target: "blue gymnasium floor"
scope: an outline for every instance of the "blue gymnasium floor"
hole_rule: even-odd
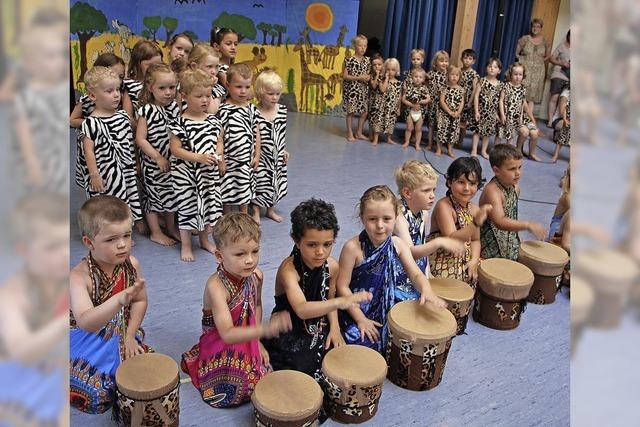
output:
[[[367,425],[492,426],[569,426],[569,333],[569,301],[566,295],[559,295],[554,304],[545,306],[528,305],[519,328],[512,331],[494,331],[469,320],[467,334],[454,339],[441,384],[431,391],[417,392],[405,390],[385,380],[378,413]],[[382,143],[375,148],[362,141],[350,144],[344,139],[345,127],[344,118],[289,113],[287,140],[291,158],[289,168],[289,194],[277,208],[286,220],[280,224],[263,218],[260,267],[265,275],[263,290],[264,318],[273,309],[274,281],[277,268],[291,250],[288,215],[298,203],[313,196],[325,199],[335,205],[341,229],[332,254],[337,260],[344,241],[362,231],[354,207],[365,189],[376,184],[387,184],[395,191],[393,169],[409,158],[424,160],[423,153]],[[179,258],[179,246],[164,248],[140,236],[135,236],[136,244],[132,252],[140,261],[147,281],[149,306],[143,325],[147,333],[147,342],[157,350],[179,361],[181,353],[197,342],[200,333],[201,303],[204,283],[217,267],[213,255],[195,248],[196,263],[182,263]],[[520,201],[519,218],[539,221],[548,227],[560,190],[558,182],[567,166],[569,151],[564,147],[557,165],[524,161],[521,198],[554,203],[544,204]],[[194,387],[188,382],[180,390],[181,426],[219,425],[224,426],[253,426],[251,403],[232,409],[214,409],[205,404]],[[71,260],[74,265],[86,254],[75,223],[75,214],[84,200],[84,193],[74,185],[71,192],[72,231]],[[72,408],[71,423],[77,426],[113,426],[110,413],[89,416]],[[444,172],[452,159],[445,156],[438,158],[431,151],[426,157],[439,171]],[[550,159],[554,146],[548,139],[541,140],[539,155],[545,160]],[[464,151],[454,150],[458,156],[468,155],[471,141],[468,135],[463,144]],[[480,158],[488,182],[492,175],[488,161]],[[438,180],[437,197],[442,197],[446,190],[444,179]],[[71,166],[76,162],[73,143]],[[324,425],[340,425],[329,419]],[[523,232],[522,239],[532,238]],[[401,139],[399,130],[395,139]]]

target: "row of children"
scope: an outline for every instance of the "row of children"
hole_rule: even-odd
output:
[[[393,134],[398,116],[406,121],[403,148],[408,147],[413,137],[416,150],[420,150],[424,121],[428,126],[428,137],[427,150],[431,150],[434,137],[436,142],[436,155],[441,155],[442,147],[446,145],[448,155],[454,158],[452,147],[462,143],[467,129],[473,132],[471,156],[476,156],[480,139],[482,139],[480,154],[488,159],[489,138],[494,136],[496,145],[503,140],[508,143],[517,136],[516,146],[521,150],[529,137],[529,157],[534,160],[540,160],[536,154],[537,140],[542,133],[538,128],[532,111],[526,100],[526,90],[522,83],[526,76],[524,66],[519,63],[512,64],[506,73],[504,83],[499,80],[502,64],[499,58],[491,57],[486,63],[486,75],[481,78],[473,68],[478,54],[471,49],[463,50],[461,57],[462,69],[450,64],[449,54],[442,50],[435,53],[431,65],[431,70],[426,72],[423,67],[426,57],[424,49],[413,49],[410,54],[411,69],[403,74],[404,80],[400,81],[400,64],[396,58],[383,59],[379,53],[370,58],[363,55],[367,48],[367,37],[360,35],[354,39],[355,54],[345,60],[343,94],[343,104],[346,112],[347,140],[368,139],[363,133],[365,120],[369,119],[370,139],[375,146],[378,142],[380,133],[385,133],[387,142],[394,145]],[[562,122],[562,128],[566,127],[561,144],[568,144],[568,122]],[[354,115],[359,115],[355,136],[352,129]],[[553,159],[558,159],[559,144]]]
[[[132,49],[127,79],[122,59],[110,53],[100,55],[95,64],[84,76],[86,91],[71,114],[71,125],[79,129],[76,183],[86,190],[88,197],[104,194],[114,195],[128,203],[139,231],[145,233],[147,223],[152,241],[168,246],[180,241],[182,261],[194,261],[190,233],[197,230],[201,247],[213,253],[214,247],[207,237],[210,229],[222,214],[236,205],[245,213],[252,204],[254,219],[259,223],[261,207],[267,209],[266,215],[278,222],[283,221],[273,208],[287,193],[286,111],[278,102],[283,86],[282,80],[274,71],[266,70],[257,77],[253,89],[252,72],[247,65],[233,63],[239,37],[233,30],[223,29],[217,33],[214,47],[202,44],[195,45],[187,33],[178,34],[168,43],[171,67],[163,63],[163,52],[155,42],[140,40]],[[258,99],[257,105],[251,103],[254,91]]]
[[[249,216],[240,212],[225,214],[217,222],[213,231],[218,271],[208,279],[203,296],[202,334],[197,345],[182,355],[182,369],[188,373],[205,402],[214,407],[234,406],[247,401],[257,382],[272,369],[296,369],[320,379],[321,362],[328,347],[359,343],[383,352],[387,314],[395,303],[408,299],[442,308],[446,305],[431,289],[428,276],[454,277],[475,286],[480,258],[502,257],[512,259],[518,258],[519,231],[528,230],[542,240],[546,230],[538,223],[518,220],[518,184],[522,162],[521,152],[504,143],[492,149],[490,159],[495,176],[486,187],[481,198],[481,207],[470,202],[483,182],[479,160],[469,157],[456,159],[447,170],[447,195],[436,203],[429,230],[429,210],[434,206],[437,175],[430,166],[411,159],[395,171],[399,198],[385,185],[372,186],[361,196],[358,210],[364,231],[345,242],[338,262],[330,256],[339,228],[333,205],[314,198],[301,203],[291,213],[293,252],[280,264],[275,281],[275,307],[269,320],[263,324],[261,292],[264,277],[259,268],[260,226]],[[132,219],[127,205],[115,197],[99,196],[86,201],[78,215],[80,230],[89,254],[71,272],[71,305],[73,316],[71,336],[71,402],[86,412],[103,412],[113,400],[113,374],[121,360],[146,351],[140,327],[147,304],[144,281],[138,261],[130,255]]]

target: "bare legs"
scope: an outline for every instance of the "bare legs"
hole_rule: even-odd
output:
[[[554,94],[549,97],[548,111],[548,120],[547,125],[550,129],[552,126],[553,116],[554,116],[557,106],[559,95],[560,94]]]
[[[528,157],[535,161],[540,161],[540,158],[535,154],[537,146],[538,132],[537,130],[530,130],[525,126],[521,126],[518,132],[517,142],[516,146],[522,153],[523,149],[525,140],[529,137],[529,148]]]
[[[187,262],[191,262],[195,261],[192,249],[191,234],[191,230],[186,230],[180,229],[181,247],[181,260]],[[202,231],[198,231],[199,241],[200,247],[205,250],[213,254],[216,248],[214,244],[213,244],[208,240],[209,228],[207,227]]]
[[[346,115],[347,137],[348,142],[354,142],[356,139],[367,140],[367,137],[363,134],[363,130],[364,126],[367,116],[367,112],[366,112],[359,116],[357,126],[355,137],[353,131],[353,115]]]
[[[159,224],[159,214],[151,212],[145,215],[150,231],[150,240],[164,246],[171,246],[175,244],[177,239],[167,236],[162,230]],[[179,237],[179,234],[174,224],[173,219],[174,214],[170,213],[165,215],[165,223],[167,227],[167,230],[171,236]]]

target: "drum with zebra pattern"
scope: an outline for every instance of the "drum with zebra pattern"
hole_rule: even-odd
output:
[[[447,302],[447,307],[454,316],[457,323],[456,335],[460,335],[465,332],[469,314],[474,296],[474,292],[473,288],[463,281],[451,278],[430,278],[429,281],[434,292],[441,298]]]
[[[388,377],[392,382],[401,387],[412,390],[428,390],[437,386],[442,380],[446,362],[452,341],[456,334],[457,324],[455,317],[450,311],[438,308],[433,308],[429,305],[421,305],[416,301],[405,301],[397,304],[391,309],[388,315],[388,333],[386,355],[389,368]]]
[[[569,256],[565,250],[554,244],[541,241],[523,241],[520,246],[518,261],[531,269],[534,275],[534,282],[531,288],[527,301],[536,304],[550,304],[555,302],[555,297],[562,280],[564,269],[569,260]]]

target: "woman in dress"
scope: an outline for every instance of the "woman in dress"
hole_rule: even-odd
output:
[[[529,104],[530,111],[533,111],[534,103],[539,104],[542,100],[543,96],[543,92],[546,76],[546,62],[550,53],[550,46],[542,34],[543,21],[538,18],[534,18],[531,22],[530,33],[521,37],[518,41],[515,53],[519,63],[524,65],[527,76],[523,83],[527,90],[527,100]]]

